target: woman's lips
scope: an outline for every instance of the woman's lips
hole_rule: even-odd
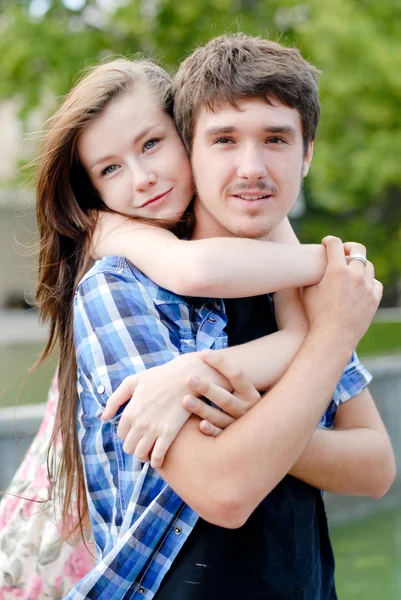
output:
[[[163,202],[166,198],[169,193],[171,192],[173,188],[171,188],[165,192],[149,200],[140,207],[140,208],[157,206]]]

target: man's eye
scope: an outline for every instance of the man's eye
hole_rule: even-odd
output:
[[[285,143],[285,140],[283,138],[277,137],[272,137],[267,139],[267,142],[271,144],[281,144]]]
[[[154,138],[145,142],[143,146],[143,149],[146,151],[153,149],[157,144],[160,140],[159,138]]]
[[[101,174],[102,176],[110,174],[116,171],[118,167],[118,165],[109,165],[101,171]]]
[[[232,139],[225,137],[219,137],[221,138],[217,138],[214,143],[217,144],[227,144],[233,141]]]

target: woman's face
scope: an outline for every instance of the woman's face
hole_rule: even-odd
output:
[[[137,216],[160,219],[177,220],[181,217],[190,202],[193,192],[191,171],[188,158],[172,119],[156,102],[151,92],[143,85],[111,101],[102,114],[91,123],[82,133],[78,142],[78,156],[92,183],[102,200],[110,209],[133,217]]]

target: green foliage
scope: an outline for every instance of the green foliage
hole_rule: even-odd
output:
[[[181,2],[169,0],[86,0],[78,11],[70,9],[68,0],[47,0],[48,10],[41,16],[32,16],[32,8],[39,0],[0,0],[0,97],[20,96],[24,115],[40,102],[44,89],[51,89],[57,96],[66,93],[80,69],[111,54],[133,54],[141,52],[156,58],[172,70],[195,46],[222,32],[239,30],[256,35],[265,35],[301,49],[304,55],[322,70],[321,84],[322,114],[313,166],[309,175],[306,190],[308,213],[300,220],[299,229],[303,241],[316,241],[329,231],[345,238],[362,240],[369,248],[369,255],[375,263],[378,276],[388,285],[387,301],[394,300],[401,269],[401,173],[399,154],[401,146],[401,5],[399,0],[306,0],[301,5],[295,0],[188,0]]]
[[[370,327],[358,346],[358,354],[361,356],[368,356],[395,353],[401,353],[401,322],[374,322]]]

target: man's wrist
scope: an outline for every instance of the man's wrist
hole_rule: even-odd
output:
[[[314,356],[325,357],[333,361],[337,361],[345,366],[349,360],[356,345],[351,342],[349,336],[341,334],[341,330],[337,329],[333,326],[324,327],[313,325],[310,329],[308,334],[305,339],[303,346],[307,346],[308,349]]]

